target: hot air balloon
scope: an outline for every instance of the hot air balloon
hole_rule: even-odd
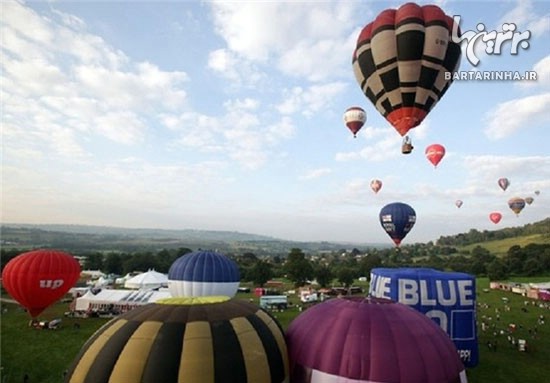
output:
[[[540,191],[538,190],[537,189],[534,193],[536,194],[534,195],[538,195],[536,196],[540,195]]]
[[[376,193],[378,193],[380,190],[382,186],[382,181],[381,181],[377,179],[373,179],[370,183],[370,186],[372,190]]]
[[[396,130],[403,136],[411,129],[419,125],[442,97],[451,85],[453,76],[446,78],[447,73],[456,71],[459,66],[461,54],[461,45],[453,41],[451,37],[454,20],[435,5],[420,6],[414,3],[406,3],[398,9],[386,9],[363,28],[358,37],[356,47],[353,53],[352,62],[355,77],[365,95]]]
[[[169,298],[138,307],[111,320],[90,337],[74,360],[65,378],[65,383],[84,382],[113,382],[212,383],[217,382],[280,383],[288,381],[288,360],[286,343],[282,329],[273,317],[258,306],[243,300],[217,296],[188,298]]]
[[[534,202],[534,198],[532,197],[527,197],[526,196],[525,201],[528,205],[530,205]]]
[[[432,144],[427,147],[425,151],[426,158],[436,167],[445,155],[445,147],[439,144]]]
[[[461,200],[456,200],[455,205],[459,208],[463,205],[463,201]]]
[[[36,318],[40,314],[48,307],[63,297],[75,284],[80,276],[80,264],[71,254],[56,250],[41,249],[20,254],[8,262],[2,272],[2,284],[11,297],[27,309],[32,318]]]
[[[343,118],[345,123],[348,128],[353,134],[354,138],[358,132],[363,126],[366,121],[366,112],[361,108],[356,106],[347,109],[344,114]]]
[[[405,305],[388,299],[369,297],[343,297],[328,300],[311,307],[304,311],[291,322],[286,332],[286,337],[289,354],[290,370],[289,374],[292,382],[315,383],[348,383],[375,382],[379,383],[414,382],[466,383],[467,379],[464,366],[459,357],[455,346],[446,333],[433,321],[425,315]]]
[[[234,296],[236,294],[240,280],[238,265],[233,261],[224,255],[216,252],[201,250],[186,254],[177,259],[171,266],[168,273],[168,287],[173,297],[183,297],[218,295]]]
[[[502,218],[502,214],[498,212],[492,212],[491,214],[490,212],[489,218],[494,224],[498,224]]]
[[[465,367],[476,367],[479,362],[479,351],[476,327],[476,279],[474,275],[457,272],[445,272],[429,268],[415,267],[406,267],[400,268],[392,267],[390,268],[375,268],[371,269],[368,294],[374,297],[390,299],[396,302],[402,303],[428,316],[446,332],[455,345],[457,350],[462,350],[458,353]],[[450,297],[459,297],[456,299],[447,299]]]
[[[523,198],[517,197],[513,197],[508,201],[508,205],[511,210],[517,215],[522,211],[525,206],[526,202]]]
[[[395,202],[387,205],[382,208],[379,214],[379,219],[383,228],[394,242],[398,247],[401,242],[413,227],[416,221],[416,213],[412,207],[404,203],[399,202]]]
[[[498,180],[498,184],[503,191],[505,191],[508,187],[510,184],[510,182],[508,178],[501,178],[499,179]]]

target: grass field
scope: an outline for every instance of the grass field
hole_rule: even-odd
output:
[[[467,251],[471,252],[475,247],[480,246],[488,250],[492,254],[501,257],[506,255],[511,246],[516,246],[524,247],[530,244],[550,244],[550,235],[534,234],[532,235],[528,235],[491,241],[487,241],[456,248],[460,251]]]
[[[550,317],[550,310],[523,304],[527,299],[510,292],[494,291],[484,292],[489,286],[488,279],[477,279],[478,296],[477,301],[479,306],[477,315],[479,323],[483,320],[488,323],[490,330],[484,331],[478,330],[480,350],[480,362],[478,366],[467,370],[469,383],[548,383],[550,375]],[[62,326],[57,330],[38,330],[28,327],[29,315],[14,304],[2,302],[1,323],[1,383],[21,383],[25,374],[29,375],[28,383],[58,383],[63,381],[63,374],[84,343],[108,319],[92,318],[85,319],[71,318],[63,318]],[[499,335],[501,329],[505,330],[511,322],[517,325],[517,329],[514,334],[516,339],[527,339],[529,352],[520,352],[509,343],[506,335]],[[300,313],[296,305],[284,312],[272,312],[284,329]],[[49,308],[40,317],[44,319],[63,317],[63,313],[68,310],[68,305],[60,303]],[[519,278],[514,281],[548,281],[550,278]],[[497,351],[490,351],[485,344],[497,341]],[[537,318],[541,315],[545,316],[545,325],[537,325]],[[239,295],[240,298],[258,300],[250,294]],[[507,298],[510,311],[505,311],[503,298]],[[499,309],[500,320],[496,320],[495,309]],[[299,300],[294,296],[291,301],[296,304]],[[74,323],[79,323],[80,328],[75,328]],[[537,335],[532,335],[536,325]]]

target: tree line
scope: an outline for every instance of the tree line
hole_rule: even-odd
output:
[[[522,247],[517,245],[510,247],[505,256],[497,257],[482,246],[476,246],[470,253],[459,253],[453,246],[429,244],[416,244],[395,248],[369,248],[362,250],[356,249],[308,253],[299,248],[292,248],[285,254],[276,254],[269,256],[258,256],[251,252],[224,254],[236,262],[239,268],[242,281],[251,283],[255,286],[262,286],[272,278],[285,278],[293,282],[295,286],[303,286],[314,280],[323,288],[335,285],[349,287],[360,277],[369,278],[372,269],[378,267],[427,267],[445,271],[465,272],[479,277],[486,276],[493,280],[503,280],[516,276],[525,276],[548,275],[550,271],[550,244],[530,244]],[[106,274],[125,275],[130,272],[155,270],[166,274],[172,263],[181,256],[193,251],[190,247],[157,251],[127,252],[86,252],[72,255],[83,257],[84,262],[81,268],[91,270],[100,270]],[[16,249],[0,249],[2,269],[9,260],[23,252]]]

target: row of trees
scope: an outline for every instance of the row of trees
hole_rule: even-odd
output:
[[[286,254],[260,258],[250,251],[239,254],[226,254],[238,264],[243,282],[250,282],[260,287],[270,279],[284,277],[289,279],[297,286],[302,286],[315,279],[323,287],[334,284],[349,286],[359,277],[369,277],[372,269],[376,267],[428,267],[441,270],[464,272],[480,276],[487,276],[492,280],[504,280],[511,276],[524,276],[544,275],[550,273],[550,244],[530,244],[524,247],[512,246],[504,257],[497,257],[481,246],[477,246],[469,253],[460,253],[448,246],[436,246],[430,243],[405,246],[400,248],[375,249],[326,252],[319,254],[307,254],[299,248],[293,248]],[[129,272],[155,270],[166,274],[172,263],[178,258],[192,251],[189,247],[155,252],[144,252],[126,253],[118,252],[73,254],[85,257],[83,269],[100,270],[108,274],[124,275]],[[22,252],[15,249],[9,250],[1,249],[2,268],[12,258]]]

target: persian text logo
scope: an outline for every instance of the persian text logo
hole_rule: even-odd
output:
[[[501,55],[501,50],[505,42],[510,41],[510,54],[517,55],[520,47],[525,50],[529,48],[529,40],[532,33],[528,30],[521,32],[517,31],[517,26],[513,23],[502,23],[502,31],[486,31],[484,23],[478,23],[476,27],[477,31],[470,30],[463,32],[459,37],[458,29],[460,22],[461,16],[454,15],[453,18],[452,41],[461,45],[466,40],[466,58],[473,66],[477,66],[480,60],[477,56],[475,50],[477,43],[481,42],[485,43],[485,52],[489,55]]]

